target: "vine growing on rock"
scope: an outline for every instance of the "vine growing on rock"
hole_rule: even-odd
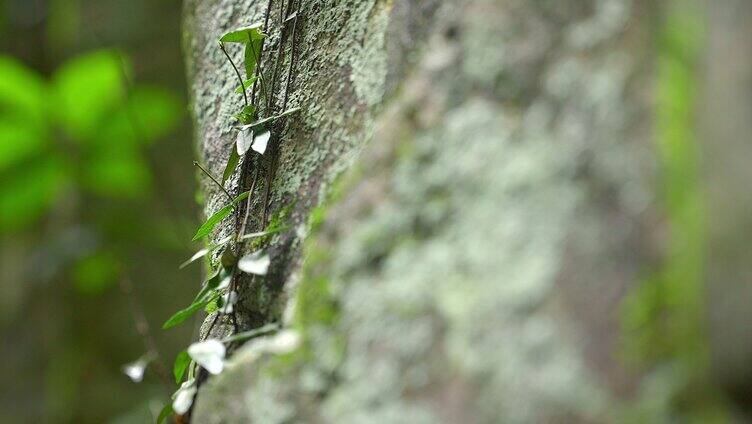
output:
[[[158,424],[174,414],[184,420],[189,418],[191,407],[203,375],[221,373],[229,347],[259,336],[276,333],[278,349],[293,348],[297,345],[297,335],[290,331],[280,331],[279,323],[272,323],[240,333],[235,305],[239,300],[243,273],[249,275],[251,285],[267,274],[272,261],[265,248],[271,236],[289,228],[277,219],[269,223],[270,191],[276,168],[279,145],[284,133],[286,118],[300,108],[287,108],[296,60],[295,50],[298,28],[298,0],[286,0],[279,3],[279,36],[276,42],[276,52],[264,52],[272,15],[272,2],[268,2],[263,22],[227,32],[219,38],[219,46],[239,83],[235,92],[242,95],[243,107],[233,115],[234,121],[230,123],[237,134],[228,152],[227,162],[221,177],[216,177],[197,161],[193,163],[227,197],[228,203],[210,216],[196,231],[193,241],[208,237],[220,223],[233,216],[236,220],[234,233],[215,242],[210,242],[180,266],[182,268],[205,257],[214,258],[216,263],[191,304],[173,315],[163,325],[164,330],[181,324],[200,310],[210,313],[211,320],[204,340],[192,344],[178,355],[173,366],[173,373],[179,388],[172,396],[173,400],[164,407],[158,418]],[[213,337],[213,329],[220,320],[231,322],[232,334],[221,339]],[[244,48],[243,74],[228,51],[229,44]],[[289,40],[288,72],[282,85],[282,58]],[[232,193],[224,185],[235,173],[239,173],[237,193]],[[260,204],[258,216],[253,216],[255,204]]]

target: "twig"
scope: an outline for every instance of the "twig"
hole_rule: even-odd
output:
[[[251,52],[257,65],[255,70],[258,78],[254,82],[254,86],[256,81],[261,81],[260,82],[260,85],[268,104],[269,94],[266,88],[266,85],[264,81],[263,73],[261,70],[261,63],[260,59],[256,55],[255,50],[251,45]],[[261,46],[263,49],[263,38],[261,41]],[[259,54],[262,54],[261,50]],[[252,94],[252,100],[253,98],[253,92]]]
[[[129,278],[124,276],[119,281],[119,286],[121,291],[129,300],[129,305],[136,329],[142,339],[144,346],[148,353],[154,356],[154,369],[162,382],[170,393],[172,390],[172,383],[161,355],[153,337],[151,333],[149,324],[141,307],[133,292],[133,285]]]
[[[274,136],[276,143],[271,145],[274,147],[270,153],[269,168],[267,172],[264,190],[263,206],[262,213],[262,222],[261,229],[265,228],[267,224],[267,220],[268,214],[270,190],[273,180],[275,173],[276,162],[277,154],[278,149],[277,149],[276,145],[279,141],[279,137]]]
[[[258,177],[258,167],[255,167],[254,174],[251,185],[250,189],[250,193],[247,199],[243,219],[239,228],[237,241],[241,242],[241,249],[238,250],[242,252],[243,241],[242,236],[245,232],[246,227],[249,219],[250,211],[252,204],[252,195],[255,188]]]
[[[293,73],[296,56],[297,36],[297,23],[298,19],[297,10],[293,13],[295,13],[295,17],[293,21],[293,26],[291,46],[291,56],[290,63],[288,71],[282,108],[283,112],[286,108],[290,90],[292,73]]]
[[[235,334],[227,337],[221,340],[223,342],[228,343],[226,342],[244,341],[248,339],[268,334],[279,330],[281,325],[274,323],[272,324],[267,324],[261,327],[240,333]]]
[[[245,106],[249,105],[245,89],[243,80],[239,71],[228,53],[225,48],[223,43],[220,41],[219,43],[221,51],[222,51],[234,70],[239,82],[244,100]],[[253,51],[253,47],[251,44],[251,48]]]
[[[255,56],[255,50],[251,49],[257,64],[255,71],[255,76],[257,77],[253,84],[251,94],[251,103],[255,105],[256,82],[260,81],[258,77],[260,73],[261,64],[259,60]],[[263,30],[264,34],[268,32],[268,25],[270,13],[271,8],[272,0],[268,0],[267,7],[265,12]],[[261,56],[263,57],[263,53],[264,37],[260,42],[260,47],[259,51]],[[263,81],[261,83],[263,88]]]
[[[237,293],[237,279],[238,281],[237,264],[234,269],[231,277],[231,281],[230,285],[227,290],[227,304],[223,305],[224,309],[223,314],[227,315],[227,311],[229,307],[231,299],[231,295],[234,291],[238,297],[239,296]],[[237,333],[238,329],[236,309],[233,304],[231,318],[233,329],[233,333]]]
[[[284,3],[280,1],[280,37],[278,42],[277,53],[272,73],[271,84],[271,91],[274,95],[278,71],[283,51],[283,47],[285,43],[285,31],[286,27],[284,23],[286,16],[286,9],[288,12],[291,1],[288,0],[286,8]],[[267,109],[271,111],[272,103],[272,99],[267,97]]]
[[[233,197],[216,178],[197,161],[193,161],[193,164],[196,166],[216,184],[226,195],[230,201],[230,202],[235,201]]]
[[[268,213],[268,205],[270,190],[276,171],[279,150],[278,147],[278,143],[276,143],[271,145],[276,147],[271,151],[270,168],[267,176],[264,199],[264,206],[262,220],[262,224],[264,227],[267,223]],[[291,86],[291,78],[294,69],[297,34],[297,9],[294,13],[292,36],[290,51],[290,63],[288,69],[287,77],[282,108],[285,112]],[[281,136],[277,136],[277,139],[281,139]],[[288,14],[290,9],[288,8]]]

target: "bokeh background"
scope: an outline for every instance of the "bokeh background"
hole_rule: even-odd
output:
[[[184,71],[180,47],[181,2],[174,0],[0,0],[0,330],[2,334],[0,374],[7,383],[0,388],[0,423],[47,422],[64,423],[151,422],[151,411],[160,409],[175,387],[164,385],[155,372],[148,372],[143,382],[135,385],[122,372],[120,367],[141,357],[148,349],[136,325],[142,314],[151,326],[154,341],[166,364],[189,342],[193,328],[189,325],[163,332],[160,325],[173,312],[187,304],[199,279],[200,265],[177,272],[178,265],[191,254],[191,233],[198,221],[191,124],[188,118]]]
[[[159,361],[170,367],[175,356],[191,340],[196,328],[188,324],[163,332],[160,325],[172,313],[189,303],[200,279],[200,265],[176,270],[197,246],[189,242],[199,219],[192,133],[180,43],[181,3],[177,0],[0,0],[0,337],[0,423],[35,422],[68,423],[150,423],[176,386],[159,375]],[[752,409],[752,295],[750,235],[752,231],[752,143],[752,9],[747,0],[666,0],[665,15],[655,21],[654,52],[655,92],[647,94],[656,100],[655,159],[661,169],[659,198],[665,211],[665,260],[630,293],[619,312],[624,328],[623,360],[640,370],[663,366],[672,386],[655,395],[655,402],[675,402],[705,422],[723,422],[732,399],[748,412]],[[161,353],[140,384],[130,381],[121,369],[152,349]]]

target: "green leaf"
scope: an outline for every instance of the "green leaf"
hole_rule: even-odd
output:
[[[167,418],[173,414],[173,410],[172,405],[169,401],[163,408],[158,416],[156,423],[157,424],[162,424]]]
[[[209,253],[210,253],[211,249],[207,248],[204,248],[195,253],[193,256],[179,266],[179,270],[180,269],[184,268],[193,262],[205,256]]]
[[[220,307],[219,302],[221,298],[222,297],[219,297],[209,302],[204,309],[207,314],[211,314],[217,311]]]
[[[121,144],[138,145],[149,144],[169,134],[177,127],[182,115],[181,101],[177,95],[171,91],[160,87],[152,86],[136,87],[130,93],[126,102],[116,107],[113,112],[99,123],[93,142],[98,146],[104,146],[108,144]]]
[[[191,362],[191,359],[186,350],[182,350],[177,356],[174,363],[173,370],[174,377],[177,384],[180,384],[184,375],[186,370]]]
[[[218,286],[220,280],[228,275],[228,271],[224,269],[219,269],[206,283],[202,289],[201,289],[192,303],[187,307],[177,312],[163,324],[163,329],[169,329],[183,322],[194,314],[219,297],[219,293],[214,288]]]
[[[204,284],[202,288],[194,299],[193,303],[201,301],[211,297],[210,292],[219,286],[220,282],[230,274],[230,270],[219,267],[212,275]]]
[[[141,197],[149,193],[151,185],[151,173],[148,166],[141,155],[129,148],[115,145],[108,147],[108,151],[98,151],[83,164],[82,171],[82,183],[90,191],[97,194],[114,198],[126,198],[131,199]],[[115,150],[119,148],[125,148],[120,151]]]
[[[46,127],[41,127],[26,119],[4,115],[0,112],[0,171],[4,170],[20,163],[32,157],[44,154],[49,144],[45,133]],[[0,104],[0,111],[3,107]]]
[[[249,196],[249,192],[244,192],[238,196],[229,204],[224,206],[207,219],[207,220],[197,231],[192,240],[195,241],[209,234],[213,230],[215,226],[230,214],[232,210],[237,204],[239,202]]]
[[[33,120],[33,126],[41,126],[46,119],[46,99],[48,95],[46,84],[42,77],[13,57],[0,54],[0,109],[4,115],[13,115]]]
[[[248,105],[243,107],[242,111],[234,116],[240,123],[244,124],[248,124],[254,121],[255,115],[255,109],[253,105]]]
[[[73,268],[72,273],[72,277],[75,287],[78,292],[90,295],[100,294],[115,283],[120,271],[120,264],[114,254],[104,251],[99,251],[77,262]]]
[[[221,183],[224,184],[229,177],[231,176],[238,164],[240,159],[236,149],[235,144],[233,144],[229,158],[225,168],[223,172]]]
[[[235,92],[239,94],[250,87],[258,78],[257,76],[253,76],[243,82],[243,85],[236,88]]]
[[[211,299],[201,300],[201,301],[192,303],[190,306],[177,312],[164,323],[162,328],[167,329],[171,328],[183,322],[190,317],[200,310],[201,310],[209,303]]]
[[[47,98],[49,94],[45,83],[40,76],[30,69],[26,68],[22,63],[11,57],[0,55],[0,171],[18,164],[35,156],[39,156],[44,153],[48,143],[49,124],[47,110]],[[0,179],[4,183],[8,183],[7,176],[3,175]]]
[[[183,104],[179,96],[171,90],[157,86],[136,86],[131,92],[126,105],[135,121],[133,124],[139,127],[143,141],[150,142],[170,134],[178,125],[183,114]]]
[[[254,74],[255,69],[258,57],[260,59],[262,39],[258,39],[246,44],[244,58],[244,62],[246,74],[246,78],[251,78]]]
[[[219,40],[221,42],[225,42],[248,43],[254,40],[260,40],[264,38],[264,34],[260,31],[261,23],[257,23],[248,27],[242,28],[225,33]]]
[[[226,42],[241,43],[245,45],[245,50],[244,57],[246,76],[250,80],[254,74],[256,63],[261,53],[261,45],[262,41],[265,36],[260,30],[261,24],[255,24],[251,26],[228,32],[220,38],[220,42]]]
[[[0,176],[0,234],[24,229],[35,222],[45,214],[70,180],[69,172],[64,163],[56,157],[50,156],[10,174]]]
[[[90,139],[95,133],[101,121],[111,114],[115,106],[124,101],[124,86],[120,60],[117,53],[112,50],[100,50],[77,57],[62,65],[53,76],[55,111],[63,127],[68,134],[78,139]]]
[[[232,239],[235,236],[231,235],[222,239],[215,244],[212,244],[203,249],[202,249],[197,252],[190,258],[184,262],[179,266],[179,270],[180,269],[184,268],[195,261],[203,257],[221,247]]]

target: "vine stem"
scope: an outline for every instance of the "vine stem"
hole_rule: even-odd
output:
[[[258,177],[258,167],[254,167],[254,174],[251,185],[250,189],[250,193],[247,199],[243,218],[240,225],[238,233],[237,242],[241,243],[241,247],[243,246],[243,242],[242,235],[245,234],[246,227],[249,219],[251,206],[252,206],[252,195],[255,188]]]
[[[266,226],[268,217],[268,213],[270,189],[276,173],[278,154],[278,141],[282,138],[278,134],[276,143],[272,144],[273,148],[271,152],[270,164],[266,182],[264,197],[264,206],[262,218],[262,226]],[[297,11],[297,7],[294,13],[291,45],[290,48],[290,61],[288,69],[282,107],[282,111],[286,110],[291,84],[291,77],[294,69],[297,34]],[[293,9],[293,5],[297,6],[295,0],[289,0],[285,14],[281,16],[283,28],[282,29],[284,36],[285,28],[285,21],[290,14],[291,9]],[[279,62],[279,55],[281,55],[282,35],[277,60],[277,65]],[[275,77],[276,75],[276,63],[275,65]]]
[[[222,51],[234,70],[239,82],[244,100],[245,106],[249,105],[242,77],[237,67],[226,50],[224,43],[220,41],[219,43],[221,51]],[[253,49],[252,45],[251,47],[252,51]]]
[[[234,198],[214,176],[197,161],[193,161],[194,166],[198,167],[203,173],[207,176],[223,191],[230,201],[231,202],[233,202]]]
[[[286,18],[286,13],[289,12],[291,1],[289,1],[285,4],[284,2],[280,2],[280,21],[281,31],[277,49],[277,53],[272,71],[271,86],[271,92],[274,93],[275,89],[278,71],[282,55],[285,38],[285,26],[284,22]],[[273,98],[267,98],[267,109],[272,113],[272,106]]]
[[[289,95],[292,77],[292,70],[293,72],[296,56],[295,51],[295,47],[297,44],[297,33],[298,25],[297,27],[298,16],[297,14],[298,10],[295,11],[295,17],[293,20],[292,41],[291,52],[291,56],[290,63],[287,76],[284,96],[282,108],[283,111],[286,110],[287,103]]]
[[[251,90],[251,104],[255,106],[260,99],[256,97],[257,92],[256,83],[258,82],[266,101],[267,112],[271,109],[273,100],[271,96],[274,90],[286,32],[286,20],[290,13],[297,5],[296,0],[289,0],[280,4],[280,18],[281,32],[277,54],[273,70],[271,94],[267,89],[263,73],[261,58],[257,57],[255,49],[251,45],[251,52],[257,65],[254,73],[256,77]],[[246,242],[242,237],[248,226],[253,203],[253,197],[259,178],[260,167],[258,163],[253,168],[253,175],[250,186],[249,193],[242,216],[237,225],[237,235],[236,239],[238,254],[242,252]],[[274,174],[274,167],[276,163],[276,149],[272,148],[269,160],[269,167],[267,171],[261,224],[265,227],[268,213],[268,202],[271,180]],[[285,88],[283,105],[286,106],[290,88],[291,78],[295,60],[295,42],[297,38],[297,15],[293,21],[293,44],[291,48],[291,59]],[[211,334],[221,315],[226,313],[228,306],[226,305],[217,311],[207,331],[207,335]],[[237,291],[239,275],[236,267],[232,273],[229,291]],[[247,156],[244,161],[242,173],[247,178],[253,163],[251,157]],[[268,32],[270,14],[272,5],[270,0],[265,13],[263,31]],[[221,43],[219,44],[233,66],[239,79],[239,72],[232,61]],[[205,173],[227,193],[217,180],[197,163],[196,163]],[[236,311],[233,307],[232,318],[236,333],[237,329]],[[263,56],[263,47],[264,39],[261,39],[260,57]]]
[[[253,84],[252,88],[251,97],[251,103],[255,105],[256,82],[258,82],[260,78],[258,78],[260,73],[261,64],[259,60],[261,58],[255,58],[255,50],[251,49],[257,64],[255,71],[255,76],[257,77]],[[267,7],[265,11],[263,30],[264,34],[268,32],[268,25],[272,2],[272,0],[268,0]],[[265,37],[260,42],[260,47],[259,51],[261,56],[263,56],[263,48]],[[260,82],[263,88],[263,81]]]
[[[254,176],[251,185],[246,203],[243,221],[241,223],[240,230],[235,240],[239,243],[238,248],[238,254],[242,253],[244,242],[240,236],[244,234],[244,230],[249,216],[249,212],[251,204],[252,195],[255,189],[256,181],[258,173],[258,168],[255,168]],[[232,291],[236,289],[238,275],[235,267],[231,276],[231,283],[227,290]],[[206,333],[208,335],[210,335],[216,324],[222,311],[218,310],[213,319]],[[236,312],[234,308],[232,316],[234,326],[237,327],[237,323],[235,314]]]
[[[130,279],[126,275],[119,280],[119,286],[122,293],[128,298],[131,314],[137,331],[141,337],[145,348],[149,354],[154,355],[154,368],[161,381],[166,388],[168,392],[171,392],[171,380],[168,373],[159,350],[152,335],[148,321],[133,291],[133,285]]]
[[[268,103],[269,96],[264,79],[263,74],[260,69],[261,65],[260,59],[256,55],[255,49],[251,45],[251,52],[257,64],[255,71],[257,77],[256,81],[260,81],[260,86]],[[263,48],[263,38],[260,46]],[[261,50],[259,54],[262,54]],[[253,93],[252,96],[253,99]],[[255,85],[255,80],[254,83]]]

